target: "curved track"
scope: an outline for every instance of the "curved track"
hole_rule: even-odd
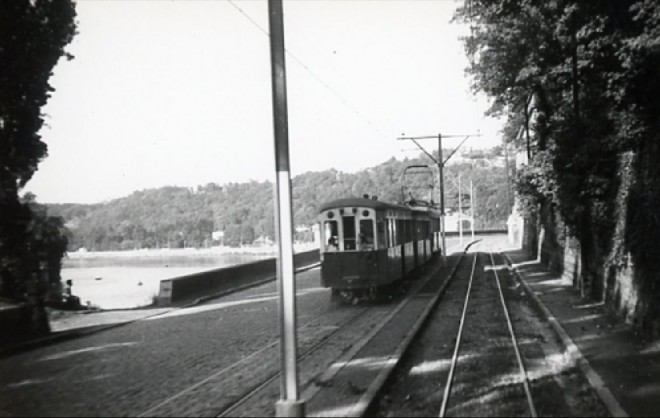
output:
[[[465,261],[458,268],[419,334],[368,412],[372,416],[537,416],[537,409],[545,414],[549,411],[569,411],[570,407],[557,401],[556,397],[561,389],[551,382],[555,358],[553,350],[544,351],[541,346],[551,340],[552,336],[545,333],[540,322],[533,318],[524,303],[524,298],[512,277],[496,241],[486,239],[470,244],[464,257]]]

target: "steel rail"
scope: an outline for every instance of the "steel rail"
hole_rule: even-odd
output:
[[[478,257],[478,253],[475,253],[474,259],[472,267],[466,296],[461,317],[453,355],[451,365],[444,392],[443,399],[439,416],[444,418],[449,397],[453,379],[454,371],[456,366],[463,328],[464,328],[466,314],[473,281],[476,263]]]
[[[230,371],[239,367],[244,364],[247,364],[253,361],[266,351],[278,345],[280,340],[275,340],[252,353],[246,357],[225,367],[170,397],[149,408],[148,410],[136,416],[141,417],[153,416],[158,409],[174,401],[184,395],[200,387],[206,383],[223,375],[228,373]],[[341,325],[340,329],[345,327],[365,313],[368,308],[366,308],[353,316],[347,321]],[[306,327],[315,321],[315,319],[313,319],[300,326],[300,330]],[[330,334],[331,337],[339,328]],[[276,376],[279,376],[279,371]]]
[[[217,417],[233,416],[231,414],[253,396],[277,379],[281,376],[282,371],[278,371],[271,374],[249,390],[242,396],[215,415]],[[332,336],[352,325],[354,321],[362,316],[372,308],[372,305],[364,308],[356,315],[352,317],[330,333],[303,353],[298,355],[297,361],[301,361],[308,357],[331,341]]]
[[[518,363],[520,372],[520,376],[523,382],[524,387],[529,408],[532,417],[538,417],[537,412],[532,398],[528,375],[518,347],[517,341],[508,310],[501,286],[499,276],[495,267],[495,262],[492,253],[489,253],[501,301],[504,312],[507,320],[507,324]]]

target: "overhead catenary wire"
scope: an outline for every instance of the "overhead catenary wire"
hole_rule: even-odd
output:
[[[385,138],[390,139],[390,135],[388,135],[362,113],[356,107],[352,105],[342,96],[338,93],[326,82],[321,78],[307,65],[287,48],[285,48],[285,52],[289,56],[315,80],[336,97],[340,102],[354,113],[368,125]],[[228,0],[226,1],[239,12],[254,26],[267,36],[270,37],[269,32],[265,29],[242,9],[232,0]]]

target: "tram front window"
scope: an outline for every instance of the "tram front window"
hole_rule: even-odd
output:
[[[356,250],[356,239],[355,216],[345,216],[342,218],[343,230],[344,246],[344,250]]]
[[[374,250],[374,232],[373,221],[369,219],[360,221],[360,228],[358,244],[360,250]]]

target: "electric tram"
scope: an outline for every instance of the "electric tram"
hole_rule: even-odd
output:
[[[323,287],[331,288],[333,296],[355,301],[362,299],[374,300],[379,294],[388,291],[417,268],[429,262],[435,254],[441,252],[440,219],[440,212],[423,202],[410,202],[406,204],[393,204],[380,201],[366,195],[361,198],[353,197],[329,201],[320,206],[319,215],[321,246],[321,283]]]

